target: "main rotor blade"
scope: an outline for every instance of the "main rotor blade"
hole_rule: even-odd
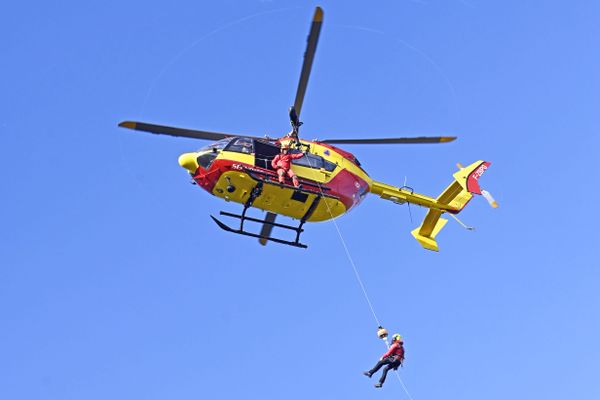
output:
[[[307,39],[307,47],[304,55],[304,59],[299,82],[294,103],[295,110],[298,116],[300,115],[305,94],[311,70],[323,19],[323,11],[320,7],[316,7],[309,35]]]
[[[124,121],[118,124],[121,127],[158,134],[170,135],[171,136],[192,138],[216,141],[229,137],[239,137],[259,138],[261,137],[214,132],[196,130],[159,125],[130,121]]]
[[[267,238],[269,238],[271,233],[274,226],[273,224],[276,218],[277,214],[271,213],[272,212],[267,212],[267,213],[264,221],[267,222],[263,224],[260,234],[261,238],[259,240],[260,244],[264,246],[265,245],[267,244],[268,240]]]
[[[453,141],[457,138],[455,137],[413,137],[411,138],[389,138],[367,139],[335,139],[319,140],[319,142],[334,144],[407,144],[430,143],[441,143]]]

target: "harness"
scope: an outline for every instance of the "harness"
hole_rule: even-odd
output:
[[[404,349],[402,345],[399,345],[395,350],[394,348],[394,353],[388,356],[387,358],[390,362],[391,363],[398,362],[399,365],[403,365],[402,364],[404,360]],[[399,368],[398,367],[397,365],[394,369],[395,369]]]

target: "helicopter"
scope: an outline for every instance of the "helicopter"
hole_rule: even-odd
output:
[[[335,146],[342,144],[388,144],[443,143],[455,140],[453,136],[308,140],[299,137],[301,111],[323,21],[323,9],[317,6],[313,16],[294,104],[289,109],[291,132],[280,138],[263,137],[196,130],[132,121],[121,121],[120,127],[157,134],[214,141],[197,151],[179,155],[178,163],[192,176],[192,182],[216,197],[244,205],[241,214],[221,211],[220,215],[239,220],[239,227],[232,227],[211,215],[214,221],[222,230],[259,239],[260,244],[266,245],[269,241],[301,248],[308,248],[300,239],[306,222],[318,222],[336,218],[356,207],[370,193],[397,204],[415,204],[429,209],[421,225],[411,232],[424,249],[439,251],[436,236],[448,221],[441,217],[444,213],[458,214],[474,196],[483,194],[492,205],[496,204],[489,193],[481,190],[478,180],[491,164],[481,159],[463,168],[459,163],[459,171],[455,173],[453,182],[436,198],[416,193],[409,186],[398,187],[373,180],[367,173],[353,154]],[[303,156],[292,161],[291,168],[299,179],[300,186],[295,186],[286,181],[280,183],[272,161],[281,151],[282,147],[291,148],[293,153],[303,152]],[[294,240],[273,236],[272,231],[275,227],[295,232]],[[300,221],[297,226],[275,222],[278,214]],[[255,218],[246,214],[251,207],[266,211],[264,218]],[[249,222],[261,224],[260,234],[246,229]]]

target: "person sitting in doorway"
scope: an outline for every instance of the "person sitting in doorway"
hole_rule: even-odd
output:
[[[304,156],[304,152],[300,153],[290,153],[290,147],[286,143],[281,145],[280,153],[272,161],[272,167],[277,171],[279,183],[284,183],[285,177],[287,174],[292,180],[294,187],[301,188],[301,186],[296,175],[291,168],[291,164],[292,160],[300,158]]]

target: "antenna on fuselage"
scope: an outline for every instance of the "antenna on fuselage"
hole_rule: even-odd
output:
[[[413,188],[407,186],[407,176],[405,176],[404,183],[401,189],[409,189],[411,192],[412,193],[414,192]],[[410,202],[407,202],[408,209],[409,215],[410,220],[411,224],[413,223],[411,207],[410,206]]]

